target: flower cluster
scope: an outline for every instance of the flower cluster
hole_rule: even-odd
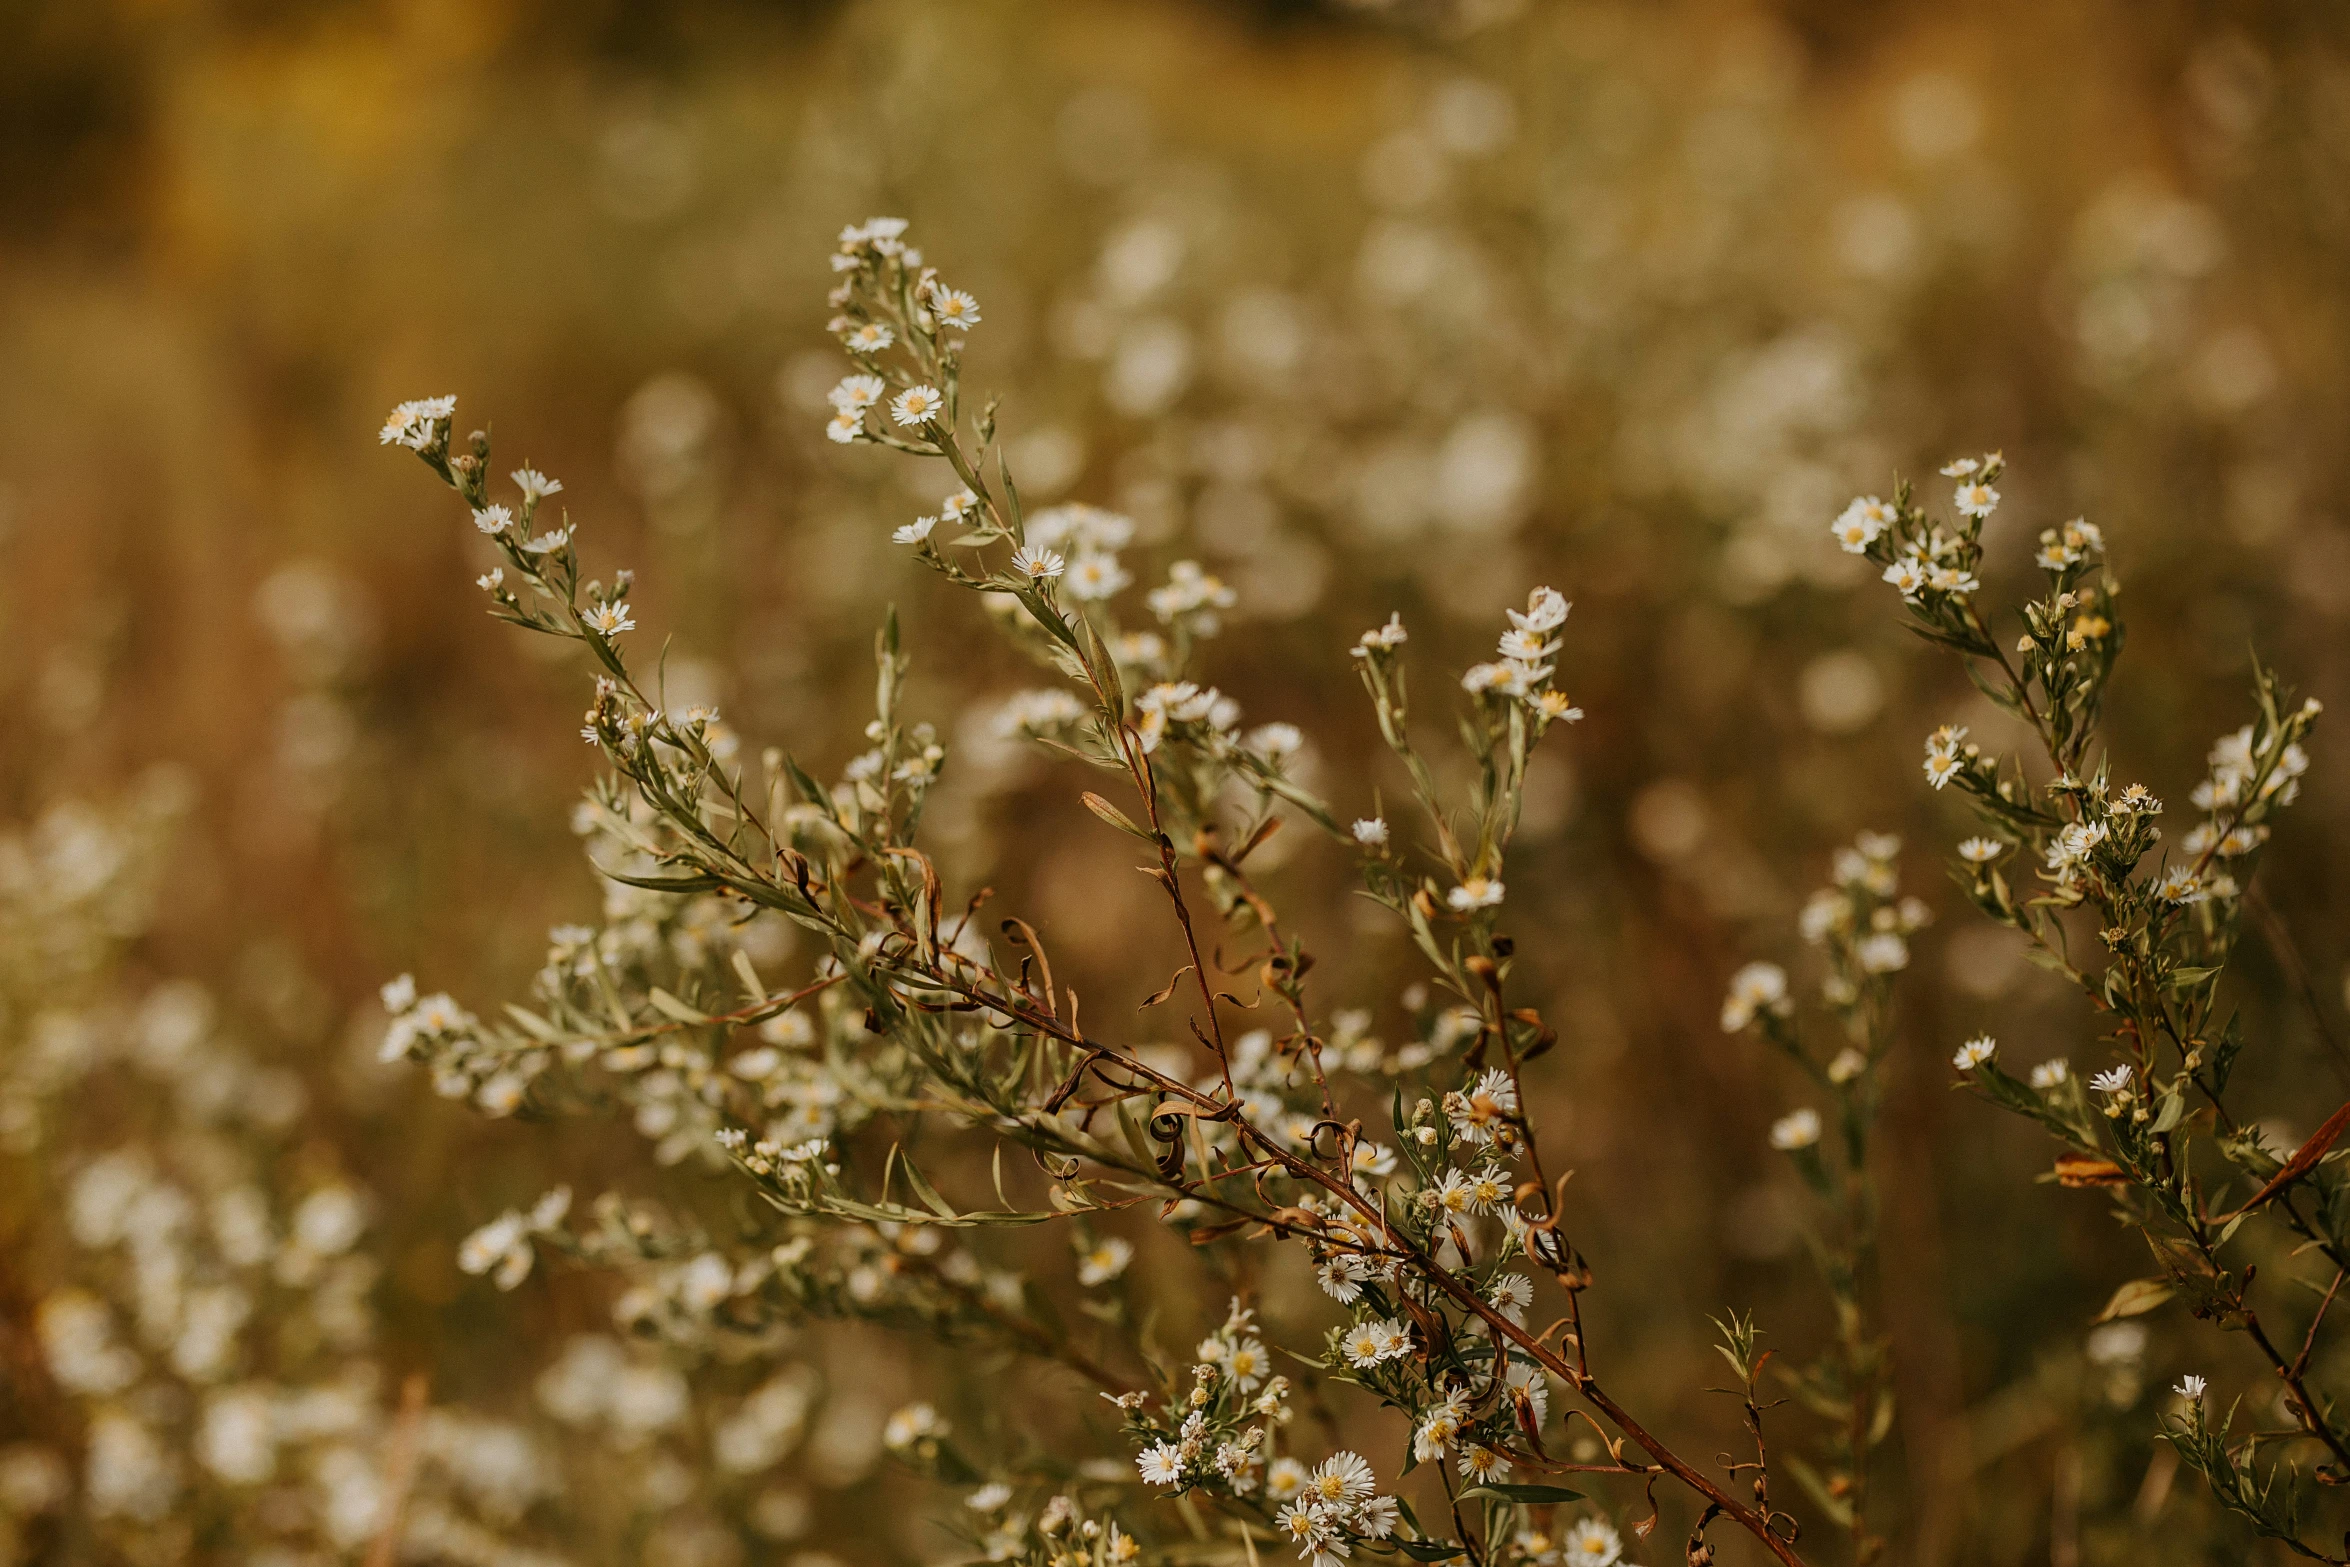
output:
[[[519,483],[520,510],[479,532],[521,582],[489,585],[499,618],[577,643],[599,671],[584,732],[610,767],[578,821],[606,890],[603,924],[557,930],[529,1003],[478,1016],[402,981],[387,989],[386,1056],[425,1063],[443,1091],[492,1114],[622,1109],[662,1161],[695,1156],[729,1165],[759,1198],[758,1219],[721,1238],[684,1211],[602,1195],[575,1221],[567,1193],[494,1217],[465,1242],[461,1264],[512,1288],[547,1248],[623,1274],[617,1317],[641,1337],[700,1354],[767,1343],[805,1316],[849,1316],[1058,1360],[1120,1405],[1147,1486],[1216,1499],[1239,1528],[1266,1528],[1323,1566],[1369,1547],[1434,1559],[1468,1549],[1461,1530],[1425,1530],[1352,1451],[1308,1464],[1284,1450],[1292,1398],[1252,1304],[1241,1300],[1202,1343],[1187,1387],[1136,1393],[1114,1335],[1101,1352],[1039,1315],[999,1235],[1068,1219],[1088,1317],[1118,1328],[1139,1243],[1101,1222],[1144,1196],[1207,1257],[1268,1232],[1300,1245],[1348,1322],[1326,1336],[1321,1365],[1410,1421],[1409,1463],[1444,1461],[1482,1504],[1482,1534],[1536,1563],[1560,1550],[1527,1513],[1575,1495],[1513,1476],[1554,1467],[1550,1399],[1563,1384],[1628,1431],[1578,1345],[1571,1360],[1525,1326],[1545,1276],[1573,1303],[1589,1284],[1529,1116],[1524,1069],[1558,1042],[1539,1010],[1511,996],[1502,875],[1536,742],[1582,715],[1552,686],[1568,602],[1546,587],[1509,615],[1496,660],[1464,677],[1468,796],[1450,798],[1411,730],[1400,617],[1361,638],[1356,663],[1433,842],[1408,847],[1376,812],[1349,827],[1312,785],[1312,747],[1293,724],[1250,726],[1197,666],[1236,594],[1195,559],[1172,561],[1140,627],[1117,620],[1138,530],[1125,515],[1076,502],[1027,511],[987,408],[963,417],[962,336],[978,307],[927,269],[894,219],[847,230],[835,258],[834,331],[855,366],[834,390],[834,436],[945,464],[953,487],[938,510],[897,531],[923,567],[976,594],[1004,635],[1058,679],[1000,709],[997,734],[1034,737],[1116,779],[1128,804],[1086,793],[1095,820],[1142,843],[1189,959],[1143,1008],[1176,1007],[1199,1057],[1084,1030],[1035,930],[1017,917],[981,924],[914,836],[946,748],[904,710],[907,664],[893,619],[878,640],[871,745],[827,784],[778,747],[748,770],[715,714],[670,711],[640,686],[620,645],[632,578],[588,579],[568,523],[538,548],[532,513],[552,482]],[[1285,821],[1306,824],[1351,854],[1372,897],[1403,922],[1432,972],[1407,990],[1408,1039],[1391,1053],[1362,1007],[1323,1016],[1305,981],[1314,959],[1255,880],[1249,857]],[[893,1452],[927,1474],[971,1484],[976,1541],[992,1560],[1125,1562],[1150,1541],[1084,1520],[1085,1497],[1066,1490],[1033,1518],[1012,1504],[1030,1474],[988,1474],[960,1450],[936,1407],[913,1405],[884,1433]],[[488,514],[486,436],[455,454],[440,409],[412,446],[476,513]],[[1777,1543],[1772,1520],[1691,1467],[1633,1458],[1614,1435],[1611,1473],[1682,1476],[1728,1524]],[[1246,1025],[1205,968],[1214,951],[1255,948],[1269,1022]],[[1617,1536],[1593,1518],[1571,1536],[1580,1561],[1613,1562]],[[1041,1193],[1007,1179],[1006,1146],[1043,1178]],[[993,1148],[976,1191],[961,1144]],[[778,979],[807,941],[802,978]]]
[[[2321,1449],[2329,1473],[2350,1472],[2350,1435],[2310,1380],[2324,1312],[2296,1358],[2261,1333],[2250,1293],[2257,1268],[2232,1269],[2222,1251],[2255,1219],[2326,1262],[2336,1280],[2303,1279],[2308,1290],[2332,1293],[2350,1256],[2350,1229],[2340,1221],[2342,1176],[2327,1157],[2338,1119],[2287,1162],[2229,1107],[2230,1078],[2246,1038],[2218,998],[2244,912],[2244,887],[2277,811],[2293,801],[2310,762],[2302,742],[2321,712],[2316,701],[2290,704],[2267,669],[2256,671],[2256,719],[2216,742],[2190,798],[2203,816],[2170,847],[2160,825],[2165,805],[2147,784],[2114,782],[2111,755],[2098,749],[2104,693],[2123,639],[2114,586],[2102,571],[2103,533],[2079,518],[2041,533],[2035,559],[2045,590],[2019,607],[2022,631],[2009,653],[1975,611],[1913,596],[1912,624],[1971,662],[1978,687],[2028,733],[2037,757],[1989,755],[1954,725],[1928,738],[1924,774],[1935,791],[1956,784],[1984,828],[1956,844],[1956,878],[1983,914],[2024,938],[2034,961],[2074,983],[2111,1022],[2104,1039],[2117,1057],[2082,1080],[2060,1054],[2011,1076],[1989,1033],[1970,1038],[1953,1052],[1952,1068],[1984,1098],[2038,1123],[2064,1147],[2052,1175],[2061,1186],[2111,1192],[2118,1217],[2144,1234],[2162,1272],[2120,1286],[2102,1319],[2129,1319],[2183,1295],[2198,1318],[2248,1333],[2283,1386],[2284,1439]],[[2231,1443],[2227,1420],[2207,1420],[2199,1375],[2179,1384],[2188,1409],[2167,1420],[2162,1434],[2228,1510],[2305,1554],[2335,1559],[2304,1543],[2299,1486],[2289,1470],[2258,1463],[2254,1438]],[[1997,459],[1952,464],[1958,511],[1971,522],[1997,504]],[[2249,1197],[2223,1206],[2191,1150],[2202,1140],[2249,1185]],[[1904,489],[1881,533],[1860,542],[1876,550],[1899,529],[1916,536]],[[2014,866],[2030,866],[2039,886],[2018,886]],[[2293,1198],[2299,1184],[2311,1188],[2307,1210]]]
[[[347,1174],[301,1079],[239,1041],[243,1022],[206,988],[184,980],[137,988],[115,966],[150,915],[148,872],[184,790],[160,777],[114,809],[60,806],[29,834],[0,834],[0,871],[41,867],[38,877],[0,876],[0,928],[38,914],[48,968],[35,990],[0,981],[0,1092],[12,1156],[38,1151],[39,1163],[9,1171],[45,1217],[19,1237],[55,1260],[25,1319],[28,1385],[46,1390],[0,1451],[0,1542],[13,1549],[66,1538],[124,1560],[180,1560],[189,1519],[206,1519],[208,1541],[262,1558],[357,1558],[391,1539],[410,1557],[509,1567],[555,1567],[598,1535],[647,1530],[665,1551],[688,1534],[776,1544],[809,1527],[803,1494],[777,1479],[813,1414],[811,1372],[787,1359],[769,1364],[770,1388],[744,1397],[714,1385],[695,1409],[676,1367],[607,1338],[582,1391],[580,1339],[539,1378],[541,1411],[493,1415],[433,1399],[423,1377],[396,1378],[386,1367],[376,1300],[386,1269],[379,1236],[384,1204]],[[512,1270],[515,1224],[555,1225],[557,1203],[467,1242],[469,1256]],[[405,1015],[454,1013],[394,988]],[[35,993],[43,1004],[30,1035],[20,1027]],[[798,1389],[788,1409],[771,1388]]]

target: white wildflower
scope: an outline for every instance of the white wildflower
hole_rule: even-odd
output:
[[[1089,1247],[1080,1248],[1077,1273],[1080,1284],[1089,1288],[1106,1284],[1120,1277],[1127,1269],[1133,1257],[1133,1246],[1120,1237],[1104,1237]]]
[[[1812,1146],[1818,1142],[1822,1131],[1821,1118],[1815,1110],[1805,1107],[1794,1111],[1774,1122],[1769,1135],[1771,1146],[1782,1151],[1792,1151]]]
[[[1478,875],[1473,875],[1447,893],[1447,904],[1456,911],[1466,913],[1495,907],[1503,902],[1505,888],[1500,880]]]
[[[902,392],[890,403],[892,418],[901,426],[919,426],[936,419],[943,409],[943,398],[937,389],[926,385],[918,385]]]
[[[1854,499],[1832,525],[1832,533],[1841,548],[1850,553],[1861,554],[1894,523],[1894,509],[1874,495]]]
[[[931,313],[940,326],[956,330],[963,330],[981,323],[979,304],[970,293],[950,288],[932,290],[929,306]]]
[[[1978,519],[1986,517],[1999,505],[1999,492],[1987,484],[1975,482],[1957,485],[1952,502],[1961,513]]]
[[[1033,581],[1051,580],[1060,577],[1066,569],[1066,563],[1061,555],[1049,549],[1043,549],[1033,545],[1021,545],[1012,555],[1010,563],[1012,571]]]
[[[1787,975],[1779,966],[1764,962],[1748,963],[1733,975],[1721,1013],[1721,1026],[1724,1032],[1741,1032],[1761,1013],[1779,1013],[1785,1011],[1787,992]]]

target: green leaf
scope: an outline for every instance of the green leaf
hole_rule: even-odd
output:
[[[649,992],[649,999],[655,1008],[676,1021],[688,1024],[707,1024],[715,1021],[710,1016],[702,1012],[660,987],[653,987]]]
[[[510,1018],[536,1038],[549,1043],[559,1042],[562,1037],[561,1032],[551,1022],[535,1013],[509,1002],[504,1009]]]
[[[767,999],[767,993],[748,954],[738,947],[732,954],[732,965],[752,1005],[763,1004]]]
[[[1086,791],[1080,796],[1085,807],[1099,819],[1118,830],[1147,843],[1156,844],[1156,836],[1142,828],[1115,805],[1097,793]]]
[[[2176,1293],[2176,1288],[2170,1281],[2158,1278],[2145,1278],[2127,1282],[2117,1289],[2103,1310],[2093,1320],[2094,1324],[2145,1314],[2168,1302]]]
[[[935,1189],[910,1158],[901,1158],[900,1165],[917,1197],[934,1213],[947,1220],[962,1217]]]
[[[1532,1484],[1490,1483],[1465,1489],[1460,1493],[1461,1499],[1497,1499],[1525,1505],[1544,1505],[1577,1501],[1582,1498],[1582,1493],[1560,1487]]]
[[[1830,1487],[1816,1469],[1794,1454],[1787,1454],[1783,1462],[1813,1501],[1838,1527],[1850,1527],[1853,1520],[1851,1506],[1848,1501],[1833,1494]]]

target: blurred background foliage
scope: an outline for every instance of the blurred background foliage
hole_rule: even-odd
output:
[[[62,801],[118,797],[152,763],[183,768],[189,800],[119,984],[198,980],[257,1055],[308,1085],[303,1134],[373,1188],[382,1360],[497,1409],[526,1402],[544,1345],[604,1322],[598,1281],[559,1270],[509,1298],[465,1277],[452,1238],[554,1182],[651,1181],[650,1159],[607,1127],[487,1124],[374,1061],[375,985],[403,968],[476,1004],[513,992],[537,968],[547,927],[593,906],[564,812],[593,754],[576,741],[585,673],[488,621],[470,584],[478,543],[374,426],[394,401],[453,391],[502,451],[561,477],[592,562],[633,564],[676,700],[715,699],[752,744],[835,768],[862,743],[872,626],[896,600],[919,664],[914,706],[957,743],[935,839],[947,866],[1031,918],[1105,1018],[1174,966],[1116,837],[1073,810],[1080,779],[1006,745],[992,709],[1028,677],[886,542],[935,484],[823,439],[825,253],[842,223],[894,211],[985,309],[972,376],[1003,392],[1025,492],[1125,510],[1146,554],[1196,554],[1239,586],[1213,675],[1255,718],[1304,726],[1322,788],[1367,811],[1383,767],[1345,650],[1399,608],[1428,679],[1487,641],[1497,607],[1548,581],[1577,605],[1559,680],[1592,716],[1544,759],[1510,886],[1522,947],[1566,1046],[1546,1069],[1578,1239],[1599,1270],[1594,1337],[1636,1406],[1695,1449],[1728,1444],[1705,1313],[1753,1306],[1773,1344],[1806,1351],[1824,1329],[1800,1239],[1801,1200],[1761,1131],[1797,1088],[1713,1018],[1725,974],[1748,957],[1787,957],[1802,894],[1860,827],[1897,831],[1946,919],[1922,939],[1889,1123],[1885,1288],[1905,1420],[1890,1484],[1914,1541],[1911,1560],[2240,1561],[2245,1544],[2149,1440],[2155,1393],[2181,1369],[2253,1387],[2206,1329],[2150,1318],[2143,1368],[2090,1362],[2083,1336],[2103,1297],[2144,1265],[2092,1195],[2032,1184],[2047,1151],[2016,1125],[1946,1091],[1950,1047],[1973,1030],[2008,1052],[2094,1057],[2094,1023],[1997,933],[1970,927],[1927,855],[1962,829],[1919,783],[1919,741],[1955,719],[1997,737],[2002,723],[1830,543],[1824,525],[1851,494],[2001,447],[2012,464],[1988,588],[2021,590],[2036,529],[2081,511],[2103,526],[2133,615],[2113,732],[2120,774],[2182,799],[2212,738],[2246,718],[2255,657],[2340,711],[2350,702],[2350,68],[2338,7],[1986,0],[1960,7],[1786,4],[1210,3],[1210,0],[15,0],[0,19],[0,751],[6,819],[34,823]],[[2349,742],[2321,727],[2307,804],[2261,880],[2299,955],[2255,943],[2240,997],[2260,1103],[2297,1142],[2342,1097]],[[937,1559],[935,1495],[885,1515],[870,1507],[882,1416],[927,1379],[924,1352],[867,1335],[822,1336],[829,1395],[802,1459],[812,1521],[788,1550],[861,1561]],[[1334,858],[1297,855],[1275,882],[1323,957],[1320,994],[1391,1014],[1413,966],[1395,933],[1356,915]],[[53,1260],[37,1245],[38,1182],[0,1190],[0,1281],[16,1336]],[[1140,1261],[1177,1340],[1219,1309],[1171,1236]],[[0,1437],[42,1408],[34,1359],[10,1354]],[[1315,1321],[1310,1287],[1263,1280],[1270,1309]],[[635,1544],[574,1542],[583,1560],[635,1560]]]

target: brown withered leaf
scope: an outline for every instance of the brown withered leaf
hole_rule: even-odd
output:
[[[2120,1166],[2112,1161],[2081,1154],[2064,1154],[2057,1159],[2053,1173],[2061,1186],[2076,1188],[2097,1187],[2115,1187],[2128,1185],[2130,1178]]]
[[[2248,1212],[2257,1208],[2315,1168],[2350,1124],[2350,1103],[2345,1103],[2312,1135],[2270,1181],[2238,1209],[2238,1213]]]
[[[1191,971],[1191,965],[1187,964],[1177,970],[1168,985],[1148,998],[1137,1010],[1142,1010],[1163,1004],[1171,997],[1179,985],[1184,975]]]

